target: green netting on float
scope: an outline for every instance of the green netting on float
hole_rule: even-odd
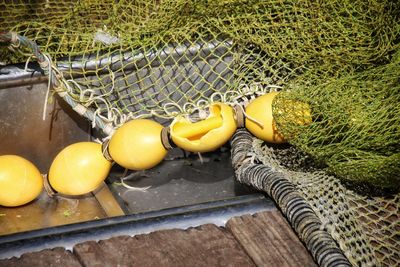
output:
[[[282,93],[274,100],[273,107],[274,119],[279,130],[289,142],[310,155],[322,164],[326,165],[328,172],[333,173],[346,180],[361,183],[371,183],[382,188],[400,187],[400,60],[400,54],[394,56],[391,63],[352,75],[347,75],[340,78],[313,86],[295,84],[286,87],[287,91]],[[301,109],[309,108],[313,118],[306,118]]]

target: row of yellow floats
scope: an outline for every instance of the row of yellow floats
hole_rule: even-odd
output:
[[[155,121],[144,119],[137,119],[129,121],[116,130],[109,142],[107,151],[103,151],[104,146],[93,142],[82,142],[73,144],[63,149],[52,162],[48,175],[48,183],[53,190],[61,194],[74,196],[88,193],[98,188],[108,175],[113,161],[125,168],[132,170],[143,170],[151,168],[160,163],[166,157],[169,146],[166,142],[170,139],[178,147],[191,152],[207,152],[212,151],[220,147],[228,141],[237,129],[236,111],[229,105],[222,103],[214,103],[209,106],[209,115],[206,119],[193,123],[183,116],[176,117],[168,128],[164,127]],[[23,205],[33,200],[42,192],[44,183],[42,175],[32,163],[21,157],[13,155],[0,156],[0,205],[10,207]],[[251,101],[244,112],[254,120],[245,119],[245,127],[258,138],[271,143],[283,143],[284,139],[275,128],[272,115],[272,100],[279,93],[270,92]],[[167,138],[165,138],[165,128],[167,132]]]

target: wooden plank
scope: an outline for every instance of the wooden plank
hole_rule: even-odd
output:
[[[279,211],[267,211],[253,215],[247,215],[230,219],[226,226],[243,247],[247,253],[253,260],[257,266],[317,266],[313,259]]]
[[[63,248],[55,248],[53,249],[48,249],[37,252],[26,253],[19,258],[14,257],[10,259],[6,260],[0,260],[0,267],[44,267],[42,266],[51,267],[82,267],[82,266],[77,259],[71,252],[67,251]]]
[[[112,238],[107,240],[97,242],[91,241],[76,245],[73,250],[75,254],[84,266],[190,266],[255,266],[250,258],[243,250],[231,234],[224,229],[209,224],[195,228],[191,228],[187,230],[166,230],[154,232],[146,235],[140,235],[133,237],[125,236]]]

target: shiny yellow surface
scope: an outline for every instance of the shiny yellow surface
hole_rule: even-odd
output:
[[[109,152],[113,160],[120,165],[125,168],[133,170],[142,170],[151,168],[155,166],[163,160],[167,153],[167,151],[164,147],[161,141],[161,133],[163,126],[155,121],[144,119],[138,119],[127,122],[123,125],[115,132],[110,141],[109,146]]]
[[[248,130],[255,136],[264,141],[272,143],[284,143],[285,141],[283,136],[279,132],[276,127],[272,114],[272,101],[279,92],[270,92],[253,100],[245,109],[247,115],[261,123],[263,127],[254,122],[247,118],[246,117],[245,125]]]
[[[184,138],[191,138],[200,135],[204,134],[213,129],[222,126],[223,122],[222,118],[223,117],[219,116],[217,117],[213,117],[194,123],[183,123],[175,125],[174,130],[175,135],[176,135],[180,136]]]
[[[0,205],[9,207],[13,207],[23,205],[35,199],[41,192],[43,188],[43,179],[38,169],[29,161],[19,156],[11,155],[0,156]]]
[[[102,154],[101,145],[93,142],[79,142],[71,145],[63,149],[56,157],[53,161],[49,171],[49,182],[53,189],[61,193],[68,195],[76,195],[85,194],[96,189],[106,178],[111,168],[111,162],[107,161]]]
[[[221,103],[214,103],[209,107],[210,111],[210,116],[203,122],[191,123],[189,120],[182,116],[177,117],[172,123],[170,127],[170,132],[173,142],[179,147],[185,150],[193,152],[206,152],[213,151],[220,147],[230,139],[237,127],[233,109],[228,105]],[[186,133],[182,128],[187,128],[190,133],[189,137],[181,133]],[[205,127],[203,128],[198,128],[197,125]]]

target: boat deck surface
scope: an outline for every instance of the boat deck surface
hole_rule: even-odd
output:
[[[223,228],[212,224],[207,224],[185,230],[177,229],[156,231],[151,233],[133,236],[119,236],[99,241],[88,241],[74,245],[72,252],[61,247],[23,254],[22,256],[4,260],[0,260],[0,267],[27,266],[125,266],[316,266],[311,256],[278,210],[273,210],[231,218]]]

